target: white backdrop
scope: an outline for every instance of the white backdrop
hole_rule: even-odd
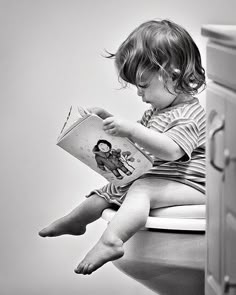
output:
[[[0,217],[1,240],[0,247],[0,294],[5,295],[36,295],[112,294],[149,295],[153,293],[121,273],[110,263],[90,276],[81,276],[74,274],[73,269],[99,237],[105,227],[105,222],[101,220],[89,226],[86,235],[82,237],[73,237],[67,236],[51,239],[40,238],[37,233],[43,227],[69,211],[77,205],[91,189],[102,186],[105,182],[101,177],[55,145],[56,138],[62,126],[70,105],[101,106],[119,116],[137,120],[147,106],[140,101],[134,89],[118,90],[119,86],[112,60],[103,58],[104,49],[114,52],[131,31],[142,22],[154,18],[168,18],[184,26],[194,38],[200,49],[205,66],[205,47],[206,41],[200,34],[201,25],[206,23],[235,24],[235,0],[218,1],[190,0],[169,1],[151,0],[103,0],[97,1],[83,0],[0,0],[0,7],[0,102],[1,138],[0,151],[1,159],[0,174],[1,178],[0,193],[1,212]],[[199,95],[203,105],[205,93]]]

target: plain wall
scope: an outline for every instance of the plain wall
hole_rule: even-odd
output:
[[[74,274],[73,269],[97,240],[107,225],[101,220],[89,226],[86,235],[82,237],[62,236],[64,237],[43,239],[37,234],[40,229],[68,212],[83,200],[85,195],[93,188],[101,187],[105,182],[100,176],[56,146],[56,140],[71,104],[85,106],[101,106],[122,117],[137,121],[147,106],[138,99],[136,92],[133,88],[121,90],[112,61],[102,57],[105,49],[114,52],[131,31],[142,22],[154,18],[168,18],[184,26],[194,38],[202,54],[203,63],[205,66],[205,50],[206,40],[200,34],[201,24],[235,24],[235,0],[216,1],[190,0],[177,1],[161,0],[103,0],[98,1],[84,0],[58,0],[8,0],[0,2],[0,76],[1,106],[0,110],[1,130],[1,171],[0,200],[1,204],[0,227],[1,232],[0,255],[0,294],[5,295],[37,295],[111,294],[150,295],[154,293],[124,275],[109,263],[90,276],[82,276]],[[204,105],[205,94],[201,93],[200,98]]]

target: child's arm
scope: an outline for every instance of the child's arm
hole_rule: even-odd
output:
[[[120,120],[114,117],[110,117],[104,120],[104,130],[112,135],[126,137],[130,138],[133,141],[139,144],[149,152],[155,156],[161,159],[169,161],[174,161],[182,157],[185,153],[181,147],[173,140],[169,137],[164,134],[147,128],[139,124],[124,120]]]

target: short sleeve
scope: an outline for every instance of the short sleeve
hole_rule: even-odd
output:
[[[184,118],[180,117],[175,119],[169,124],[165,127],[164,134],[171,138],[174,141],[183,149],[186,154],[181,160],[185,161],[187,160],[187,161],[191,159],[191,155],[194,149],[196,149],[198,145],[200,133],[196,121],[190,118]],[[186,158],[187,155],[187,159]]]

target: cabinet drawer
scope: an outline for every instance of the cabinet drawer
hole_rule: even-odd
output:
[[[232,89],[236,90],[236,48],[232,48],[221,45],[214,42],[209,42],[207,46],[207,76],[211,79]]]

